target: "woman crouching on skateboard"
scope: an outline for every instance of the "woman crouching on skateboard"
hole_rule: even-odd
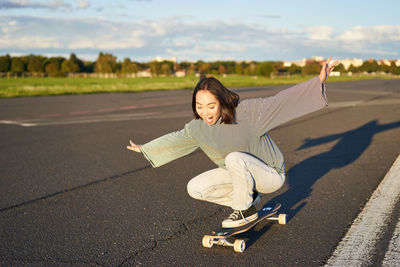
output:
[[[267,194],[277,191],[283,184],[285,180],[285,163],[281,151],[269,136],[268,131],[288,121],[318,110],[327,105],[324,83],[333,69],[339,62],[333,62],[330,66],[331,56],[323,65],[319,76],[281,91],[273,97],[250,99],[239,101],[239,96],[226,88],[214,77],[200,79],[193,92],[192,105],[194,119],[187,123],[182,130],[170,133],[142,145],[137,145],[131,141],[127,149],[142,153],[154,168],[184,156],[200,148],[219,167],[200,174],[189,181],[187,188],[189,195],[196,199],[203,200],[231,207],[234,211],[227,219],[222,222],[222,227],[229,228],[241,226],[257,219],[258,215],[255,207],[260,201],[261,197],[259,193]]]

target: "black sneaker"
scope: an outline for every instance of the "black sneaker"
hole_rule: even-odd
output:
[[[256,209],[254,205],[250,205],[252,206],[249,209],[245,210],[234,210],[234,211],[227,219],[222,222],[222,227],[225,228],[233,228],[241,226],[249,223],[257,219],[258,218],[258,214]]]

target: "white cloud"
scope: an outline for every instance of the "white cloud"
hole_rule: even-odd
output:
[[[60,41],[53,37],[44,37],[32,35],[29,35],[25,36],[21,36],[17,38],[10,38],[9,36],[0,39],[0,49],[8,48],[10,47],[22,49],[26,49],[28,47],[36,49],[60,49],[64,48],[64,45]]]
[[[372,42],[389,41],[400,41],[400,25],[377,25],[379,26],[365,27],[357,26],[348,30],[339,36],[339,39],[345,42],[366,41]]]
[[[60,0],[44,1],[20,0],[11,0],[7,1],[1,1],[0,4],[0,9],[26,9],[30,8],[31,9],[56,9],[60,8],[71,9],[71,5],[64,2],[64,1]]]
[[[268,19],[279,19],[283,16],[275,14],[274,14],[263,14],[265,15],[261,15],[260,17]]]
[[[316,27],[311,27],[307,29],[307,32],[309,36],[309,39],[314,40],[315,40],[325,41],[333,39],[331,35],[333,30],[332,27],[328,26],[320,26]]]
[[[89,6],[89,5],[88,1],[84,0],[77,0],[78,6],[79,8],[84,9],[88,8]]]
[[[339,35],[337,39],[341,41],[343,49],[350,52],[355,53],[376,55],[387,56],[399,56],[398,51],[400,51],[400,25],[379,25],[375,26],[367,27],[357,26],[352,28]]]
[[[20,28],[17,24],[17,21],[15,20],[9,20],[11,21],[6,21],[0,24],[1,30],[4,34],[8,34],[16,31]]]
[[[370,27],[356,27],[340,32],[335,32],[333,27],[328,25],[315,27],[287,28],[270,28],[266,26],[234,22],[229,23],[220,21],[196,21],[179,18],[169,18],[156,21],[121,21],[117,22],[104,19],[63,19],[28,17],[2,16],[0,20],[0,27],[2,35],[0,42],[0,54],[14,52],[16,48],[27,53],[40,50],[45,53],[57,51],[61,54],[68,54],[74,51],[79,57],[80,53],[88,55],[95,55],[105,50],[114,54],[120,58],[128,55],[145,60],[159,56],[167,57],[177,56],[182,60],[244,59],[267,60],[276,60],[295,59],[317,55],[328,55],[355,54],[359,56],[371,57],[375,55],[396,56],[400,48],[400,26],[385,25]]]
[[[71,8],[71,5],[69,4],[64,3],[64,1],[60,0],[53,0],[48,4],[46,4],[46,7],[51,8]]]
[[[25,8],[42,8],[43,6],[42,4],[36,3],[32,3],[31,1],[23,0],[11,0],[9,1],[1,1],[0,4],[0,9],[6,9]]]

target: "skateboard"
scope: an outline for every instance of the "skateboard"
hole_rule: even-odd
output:
[[[216,231],[212,231],[212,235],[205,235],[202,240],[203,247],[210,248],[214,245],[230,246],[233,247],[235,252],[244,252],[246,245],[245,240],[240,239],[236,239],[232,242],[228,241],[228,238],[232,237],[241,233],[243,233],[251,229],[257,224],[265,219],[270,220],[278,221],[278,223],[283,225],[286,224],[286,214],[277,214],[278,209],[281,207],[281,204],[265,204],[258,212],[258,219],[245,225],[233,228],[222,228]]]

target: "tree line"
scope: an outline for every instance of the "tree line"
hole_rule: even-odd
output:
[[[189,75],[197,73],[204,74],[221,75],[228,74],[269,76],[274,75],[311,75],[318,74],[320,70],[320,63],[314,60],[308,60],[303,68],[294,64],[286,67],[282,61],[244,61],[240,62],[232,61],[223,61],[205,62],[200,60],[196,62],[182,62],[178,63],[170,61],[153,61],[145,63],[133,61],[127,57],[122,61],[117,61],[117,57],[109,53],[104,53],[100,52],[96,61],[86,61],[79,59],[73,52],[68,59],[61,57],[47,57],[39,55],[13,56],[8,55],[0,56],[0,73],[9,73],[16,74],[29,73],[33,76],[38,76],[63,77],[70,73],[94,73],[107,74],[112,73],[120,75],[133,74],[146,70],[150,72],[152,76],[168,76],[182,70]],[[351,72],[354,73],[371,73],[382,72],[395,75],[400,75],[400,66],[396,66],[394,61],[390,65],[380,64],[375,60],[365,60],[362,65],[356,67],[352,65],[347,69],[340,63],[334,70],[343,73]]]

